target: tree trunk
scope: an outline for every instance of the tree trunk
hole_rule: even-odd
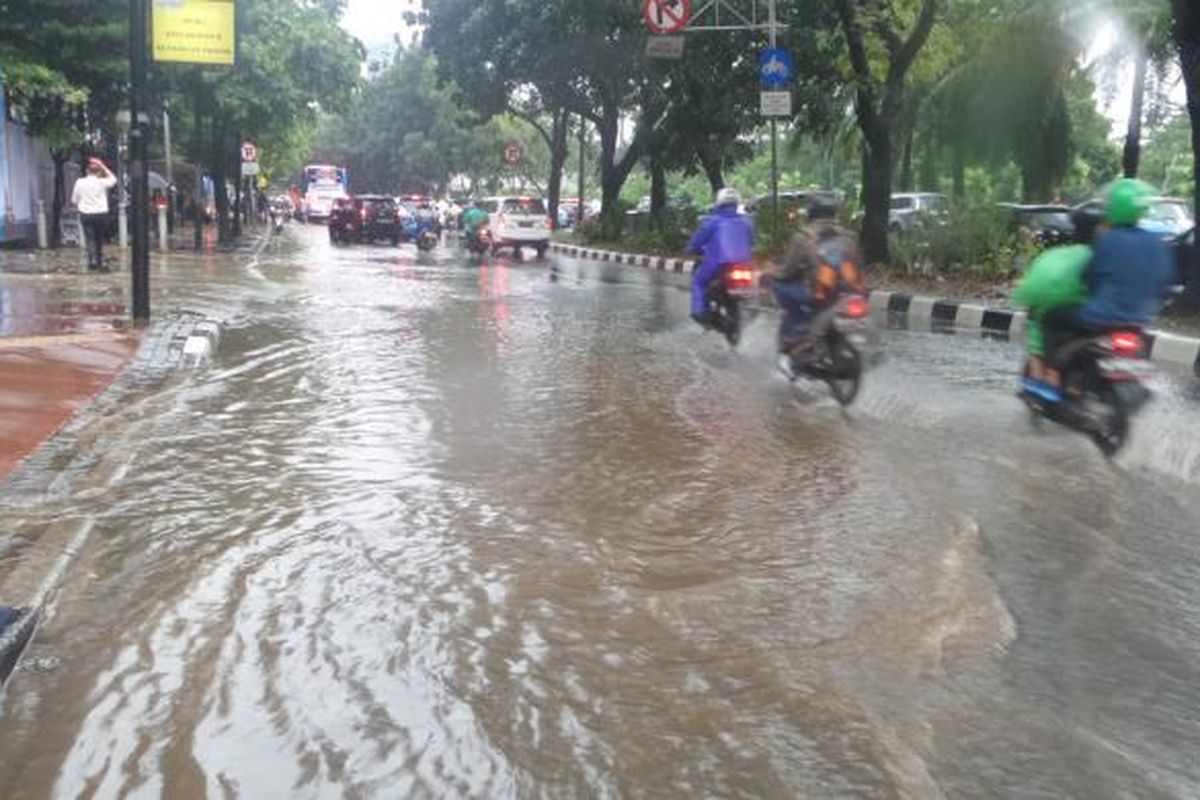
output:
[[[875,141],[870,142],[864,141],[863,203],[865,212],[862,229],[862,251],[866,264],[887,263],[889,258],[888,223],[893,172],[893,157],[889,126],[885,124],[879,124],[882,131]]]
[[[1146,77],[1149,57],[1144,47],[1137,54],[1131,107],[1123,153],[1123,170],[1125,178],[1137,178],[1139,169]]]
[[[597,123],[601,139],[600,174],[602,205],[602,221],[607,235],[618,235],[623,222],[618,206],[621,191],[632,169],[641,158],[649,142],[652,126],[646,123],[646,119],[651,112],[644,107],[633,139],[619,160],[615,157],[619,138],[620,114],[619,105],[615,99],[606,99],[601,117]]]
[[[899,183],[900,192],[912,192],[916,190],[915,182],[914,161],[915,129],[911,127],[906,131]]]
[[[65,199],[64,195],[65,165],[69,158],[70,153],[69,149],[58,151],[52,151],[51,155],[54,167],[54,181],[49,234],[50,246],[54,249],[60,248],[62,243],[61,230],[61,217]]]
[[[650,217],[652,225],[657,228],[661,228],[666,204],[667,196],[666,170],[657,154],[651,154],[650,161],[651,187],[651,200]]]
[[[551,163],[547,189],[548,211],[553,226],[557,227],[559,217],[558,212],[561,196],[561,190],[564,167],[568,154],[568,113],[562,109],[554,111],[553,127],[551,139]]]
[[[960,201],[964,200],[966,196],[965,179],[965,147],[960,143],[954,143],[952,150],[952,164],[953,194],[956,200]]]
[[[713,197],[725,184],[721,160],[719,153],[714,152],[714,148],[703,147],[698,150],[697,155],[709,184]]]
[[[1173,0],[1175,15],[1175,40],[1180,60],[1181,70],[1187,92],[1187,109],[1191,121],[1194,183],[1193,208],[1200,210],[1200,7],[1192,0]],[[1192,248],[1191,264],[1181,264],[1180,269],[1188,284],[1188,293],[1193,302],[1200,302],[1200,246]]]

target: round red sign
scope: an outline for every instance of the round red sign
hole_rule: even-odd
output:
[[[691,20],[692,8],[692,0],[645,0],[643,8],[643,14],[646,24],[653,33],[660,34],[673,34],[678,33],[685,29]]]
[[[523,154],[521,146],[516,143],[509,143],[505,146],[504,153],[504,162],[510,165],[516,165],[522,160]]]

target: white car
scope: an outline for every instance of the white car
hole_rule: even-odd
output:
[[[894,233],[906,232],[934,220],[943,219],[949,212],[950,200],[946,195],[933,193],[900,193],[891,195],[889,211],[889,230]]]
[[[489,213],[494,251],[510,246],[518,257],[523,247],[529,246],[535,249],[539,258],[543,257],[549,247],[553,227],[542,198],[505,196],[484,198],[484,208]]]

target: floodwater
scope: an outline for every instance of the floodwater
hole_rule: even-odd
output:
[[[466,263],[453,248],[419,256],[409,247],[330,248],[319,228],[294,228],[245,275],[225,265],[225,284],[245,288],[216,360],[205,372],[146,391],[104,433],[104,452],[125,460],[119,479],[103,485],[82,479],[40,508],[8,516],[31,538],[54,517],[94,518],[94,529],[0,710],[0,797],[25,798],[793,797],[1197,797],[1200,789],[1200,415],[1193,383],[1165,378],[1128,454],[1109,464],[1081,436],[1031,430],[1012,394],[1013,348],[967,338],[897,333],[848,416],[815,391],[801,403],[772,369],[770,320],[755,321],[739,354],[688,327],[685,295],[669,276],[571,261]]]

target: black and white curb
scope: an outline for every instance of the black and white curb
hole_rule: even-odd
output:
[[[873,316],[889,329],[952,334],[977,332],[984,338],[1008,341],[1024,340],[1027,315],[1023,311],[885,291],[872,291],[870,297]],[[572,257],[641,267],[678,273],[690,273],[692,261],[607,251],[569,245],[553,244],[551,250]],[[1146,335],[1150,343],[1149,355],[1152,360],[1191,368],[1200,377],[1200,339],[1159,331],[1152,331]]]

